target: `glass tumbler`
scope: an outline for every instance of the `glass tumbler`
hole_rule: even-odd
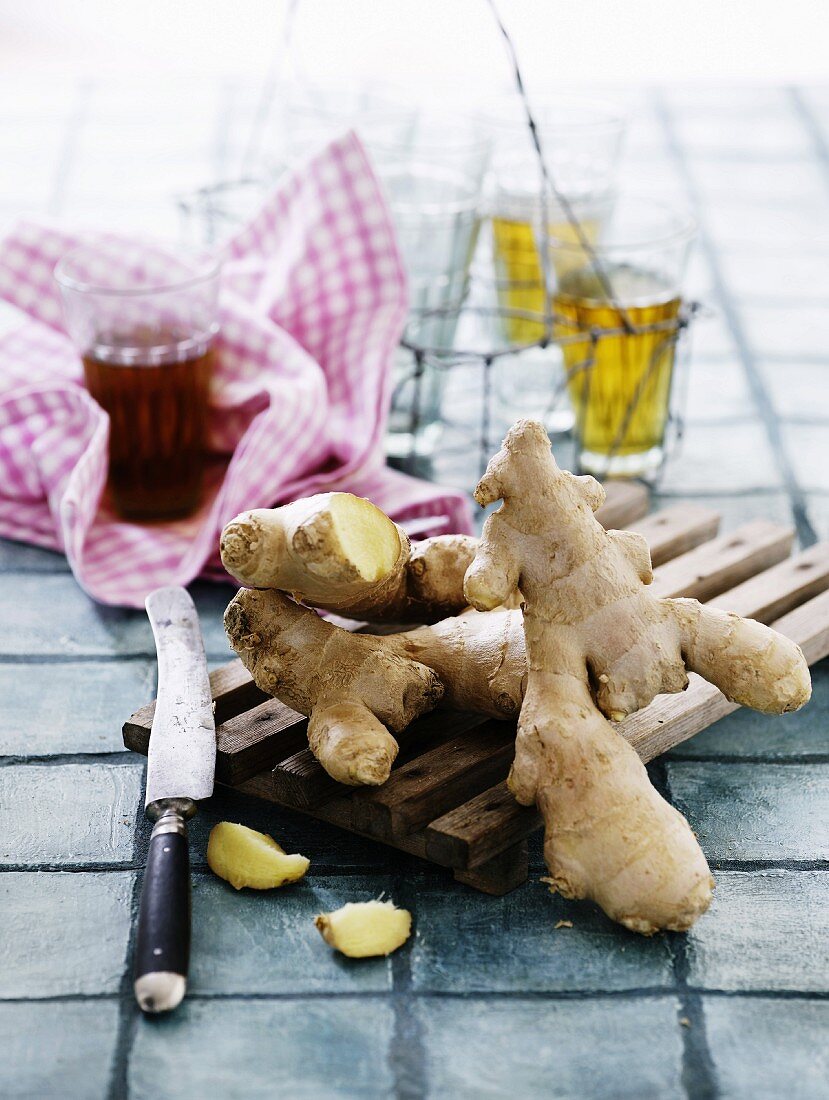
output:
[[[167,520],[189,516],[199,507],[205,462],[214,338],[218,330],[217,303],[220,271],[218,261],[209,256],[184,256],[151,243],[98,237],[71,251],[60,260],[54,272],[62,294],[68,330],[83,359],[86,387],[110,418],[108,486],[114,508],[123,518],[140,521]]]
[[[663,459],[677,344],[681,328],[682,283],[695,228],[692,218],[648,199],[626,198],[618,200],[589,257],[582,246],[568,238],[548,241],[554,333],[563,353],[569,394],[575,415],[581,468],[599,476],[646,476],[657,471]]]
[[[460,309],[468,293],[472,258],[477,244],[481,221],[479,183],[451,169],[405,161],[380,164],[380,178],[387,195],[408,282],[410,323],[417,323],[421,339],[431,347],[446,349],[452,348]],[[393,459],[410,455],[413,441],[408,427],[416,397],[415,376],[410,354],[401,348],[396,353],[393,372],[394,382],[386,450]],[[435,376],[428,401],[419,411],[421,452],[431,451],[438,440],[443,373]]]

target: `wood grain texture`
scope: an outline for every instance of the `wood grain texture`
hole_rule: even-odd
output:
[[[652,590],[654,595],[665,598],[683,596],[706,601],[785,559],[790,553],[794,537],[794,530],[762,519],[741,526],[734,531],[705,543],[655,569]]]
[[[656,567],[716,537],[720,524],[720,515],[713,510],[694,504],[681,504],[654,513],[628,525],[629,529],[641,534],[647,539],[651,553],[652,565]]]
[[[606,498],[604,504],[596,511],[596,517],[606,529],[625,527],[645,516],[649,509],[649,491],[643,483],[630,480],[611,480],[604,483]]]

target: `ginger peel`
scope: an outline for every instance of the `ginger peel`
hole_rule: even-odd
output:
[[[405,943],[411,934],[411,914],[406,910],[397,908],[392,901],[371,900],[367,902],[347,903],[335,912],[317,915],[315,924],[326,943],[347,956],[355,958],[387,956]]]
[[[239,890],[246,887],[260,890],[271,889],[302,879],[311,863],[306,857],[296,854],[286,854],[279,844],[269,836],[237,823],[219,822],[211,831],[208,843],[207,862],[213,872]]]

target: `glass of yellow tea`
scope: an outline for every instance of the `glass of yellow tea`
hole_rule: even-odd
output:
[[[649,200],[620,198],[587,257],[583,243],[574,243],[570,236],[549,240],[554,337],[562,348],[570,398],[574,410],[581,469],[599,476],[646,476],[655,472],[663,460],[682,304],[681,288],[695,227],[691,218]]]
[[[199,507],[206,456],[210,386],[216,333],[219,266],[214,258],[173,253],[160,245],[100,236],[69,252],[56,266],[55,276],[62,293],[68,330],[82,357],[87,390],[109,416],[108,488],[113,509],[124,518],[137,521],[167,520],[189,516]]]
[[[549,237],[566,240],[571,231],[564,207],[549,194],[545,205],[541,200],[543,186],[538,157],[528,126],[525,106],[516,95],[489,104],[484,121],[494,140],[493,170],[491,174],[490,205],[492,225],[492,249],[498,300],[507,339],[516,344],[529,344],[543,339],[546,326],[532,316],[546,313],[546,288],[539,248],[540,230],[545,212]],[[546,163],[558,193],[566,198],[589,240],[595,240],[612,206],[618,163],[626,121],[612,105],[574,98],[552,97],[538,101],[534,97],[533,108]]]

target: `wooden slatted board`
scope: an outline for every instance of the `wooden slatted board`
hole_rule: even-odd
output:
[[[491,894],[504,894],[527,878],[527,837],[541,825],[536,810],[517,805],[504,783],[513,757],[514,725],[467,713],[436,711],[416,721],[399,737],[400,753],[388,782],[379,788],[349,788],[332,781],[306,747],[306,719],[258,690],[238,659],[211,673],[217,725],[217,783],[299,811],[452,869],[457,880]],[[629,527],[648,538],[655,568],[653,591],[663,597],[690,596],[775,626],[802,646],[810,664],[829,654],[829,543],[820,543],[791,557],[793,530],[762,519],[718,536],[719,516],[706,508],[684,504],[645,516],[647,498],[641,486],[609,485],[608,502],[599,514],[606,526]],[[616,725],[646,762],[738,708],[713,687],[694,674],[685,693],[660,696],[648,707]],[[131,716],[122,729],[125,746],[146,755],[155,703],[149,703]]]

